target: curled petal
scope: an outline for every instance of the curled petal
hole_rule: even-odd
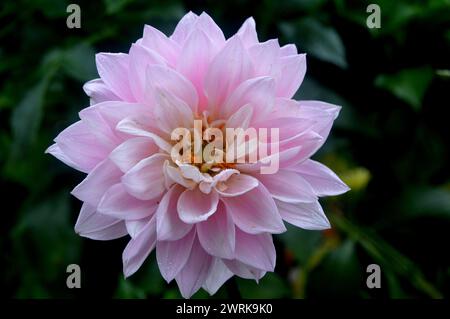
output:
[[[210,216],[216,212],[217,207],[219,199],[219,195],[214,191],[208,194],[203,193],[199,188],[196,188],[192,190],[186,189],[180,196],[177,206],[178,212],[180,219],[186,223],[192,224],[207,220],[209,216]]]
[[[163,169],[164,161],[167,160],[168,156],[164,154],[156,154],[141,161],[126,173],[121,179],[124,186],[127,192],[137,198],[143,200],[157,199],[162,195],[165,190]]]

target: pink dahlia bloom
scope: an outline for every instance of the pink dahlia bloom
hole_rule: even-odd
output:
[[[188,298],[202,287],[212,294],[233,275],[258,280],[275,267],[276,254],[271,235],[286,231],[284,221],[305,229],[321,230],[331,227],[318,201],[318,197],[344,193],[349,189],[331,170],[310,158],[324,143],[340,110],[338,106],[316,101],[296,101],[291,98],[299,87],[306,72],[305,54],[297,54],[296,46],[289,44],[281,47],[276,39],[259,43],[253,18],[249,18],[234,36],[226,40],[221,30],[205,12],[198,16],[190,12],[183,17],[169,38],[152,26],[145,26],[143,37],[132,44],[128,53],[100,53],[95,57],[100,77],[85,84],[84,89],[91,100],[91,106],[79,111],[80,120],[61,132],[47,151],[68,165],[89,175],[71,193],[84,203],[74,229],[82,236],[98,240],[108,240],[130,235],[130,240],[123,253],[123,270],[126,277],[135,273],[154,249],[161,274],[168,282],[175,279],[183,296]],[[200,119],[205,127],[279,128],[279,139],[268,141],[277,150],[254,162],[196,163],[173,160],[171,150],[176,141],[171,139],[171,132],[178,127],[192,129],[195,119]],[[279,168],[274,174],[261,174],[261,168],[268,159],[277,159]]]

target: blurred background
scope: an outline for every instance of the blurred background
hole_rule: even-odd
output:
[[[287,233],[275,237],[277,252],[276,273],[266,275],[259,283],[240,279],[230,280],[213,298],[440,298],[450,296],[450,236],[449,113],[450,71],[450,0],[410,1],[347,1],[343,0],[231,1],[122,0],[73,1],[81,6],[81,29],[66,28],[67,7],[73,0],[6,0],[0,4],[0,185],[2,204],[0,259],[2,296],[18,298],[79,298],[83,297],[148,298],[175,298],[180,296],[175,283],[167,285],[160,276],[153,253],[137,274],[127,280],[123,280],[121,257],[127,238],[106,242],[87,240],[75,234],[73,228],[81,203],[68,193],[85,177],[44,152],[58,133],[77,119],[77,112],[90,104],[82,89],[82,83],[97,77],[94,60],[95,52],[127,52],[131,43],[141,37],[144,24],[150,24],[170,35],[178,21],[189,9],[198,14],[204,11],[211,15],[228,36],[234,34],[249,15],[255,18],[260,41],[278,37],[281,44],[295,43],[301,52],[307,52],[308,73],[296,97],[300,99],[318,99],[341,105],[342,110],[328,141],[315,157],[333,169],[353,189],[344,195],[320,200],[334,228],[326,232],[306,231],[290,227]],[[66,266],[73,263],[81,265],[82,289],[66,288]],[[368,29],[366,8],[372,2],[381,7],[381,28]],[[381,265],[381,289],[367,289],[367,265]],[[195,297],[207,297],[206,292],[200,291]]]

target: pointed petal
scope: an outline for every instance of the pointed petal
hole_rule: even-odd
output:
[[[183,268],[175,278],[178,285],[181,293],[184,298],[190,298],[204,283],[209,273],[210,268],[212,263],[212,257],[205,252],[200,244],[196,238],[192,247],[191,253],[188,260]]]
[[[144,29],[144,33],[141,44],[151,50],[153,50],[166,59],[171,66],[175,65],[177,60],[180,53],[180,48],[178,44],[171,39],[155,28],[149,25],[145,25]]]
[[[198,17],[195,13],[194,13],[190,11],[188,13],[183,16],[183,17],[178,23],[173,33],[170,38],[180,45],[182,45],[186,39],[193,30]]]
[[[266,273],[266,271],[247,265],[246,264],[235,259],[233,260],[229,260],[223,259],[222,261],[227,267],[231,272],[240,277],[246,279],[253,279],[257,281],[263,277]]]
[[[275,71],[275,62],[277,61],[280,54],[280,47],[277,39],[272,39],[265,42],[255,44],[249,47],[248,51],[254,65],[259,66],[255,70],[255,76],[267,76],[272,75]]]
[[[302,82],[306,72],[306,54],[300,54],[300,55],[280,57],[277,69],[274,75],[276,79],[276,95],[280,97],[284,97],[291,98],[296,92],[300,86]]]
[[[145,102],[146,78],[146,71],[148,66],[153,65],[165,65],[166,61],[156,52],[145,47],[137,44],[132,44],[129,54],[130,58],[129,75],[130,83],[130,87],[136,100],[140,102]]]
[[[184,188],[177,185],[173,185],[168,192],[166,192],[161,201],[156,212],[157,220],[157,231],[158,241],[171,240],[169,241],[177,240],[185,236],[192,228],[192,224],[185,223],[179,218],[177,208],[177,204],[179,197],[184,190]]]
[[[193,83],[199,98],[199,114],[207,107],[207,100],[204,91],[204,80],[210,64],[217,51],[208,36],[200,29],[195,29],[188,37],[182,49],[183,55],[178,61],[177,70]]]
[[[331,227],[329,222],[327,218],[324,213],[322,208],[318,201],[310,203],[287,203],[279,201],[276,201],[278,207],[281,215],[284,220],[296,226],[304,229],[313,230],[321,230],[328,229]]]
[[[238,260],[250,266],[267,271],[274,271],[276,259],[276,253],[271,234],[264,233],[255,235],[246,233],[236,228],[236,242],[235,255]]]
[[[273,79],[269,77],[256,77],[242,82],[233,92],[220,111],[223,117],[227,118],[233,115],[238,109],[247,104],[250,104],[254,110],[254,118],[256,119],[263,118],[272,111],[275,94],[275,83]]]
[[[62,152],[62,154],[58,153],[54,153],[57,158],[64,156],[68,161],[64,161],[74,164],[74,167],[84,172],[88,173],[96,166],[108,156],[110,149],[109,147],[98,141],[97,137],[92,133],[87,124],[83,123],[81,120],[64,129],[55,139],[56,145],[58,146],[58,150]]]
[[[248,79],[252,76],[254,71],[252,63],[239,37],[232,37],[227,43],[221,51],[216,56],[211,63],[205,78],[205,82],[204,84],[206,96],[208,97],[209,106],[213,112],[226,100],[239,84]]]
[[[211,265],[209,273],[203,285],[203,287],[210,295],[214,295],[223,284],[234,275],[223,262],[220,258],[214,258]]]
[[[97,213],[94,207],[86,203],[84,203],[82,207],[75,226],[75,232],[81,236],[84,237],[96,240],[111,240],[125,236],[127,233],[124,222],[118,219],[107,216]]]
[[[255,234],[266,232],[275,233],[283,233],[286,229],[279,214],[276,206],[270,194],[264,186],[260,182],[259,186],[240,196],[222,198],[227,208],[227,210],[231,215],[234,222],[239,228],[248,233]]]
[[[128,277],[135,273],[141,266],[156,245],[156,219],[154,216],[144,227],[140,233],[136,237],[131,239],[123,252],[122,258],[123,260],[123,270],[125,277]]]
[[[223,203],[219,202],[216,212],[207,220],[196,225],[199,240],[205,251],[211,255],[218,257],[230,259],[234,258],[235,236],[235,226]]]
[[[195,237],[195,229],[192,229],[187,235],[182,238],[178,240],[172,241],[157,241],[156,248],[156,255],[159,268],[162,276],[168,282],[172,281],[178,274],[185,265],[190,255],[192,247]]]
[[[89,204],[92,206],[96,207],[107,190],[113,185],[120,181],[121,172],[109,159],[105,159],[105,160],[101,162],[89,173],[85,179],[72,190],[71,194],[80,200]]]
[[[330,196],[339,195],[345,193],[351,189],[343,182],[340,179],[334,172],[324,165],[318,162],[311,160],[307,160],[292,168],[292,170],[300,174],[309,184],[312,188],[314,192],[317,196]]]
[[[125,173],[138,163],[139,161],[156,153],[159,149],[152,139],[147,137],[135,137],[127,140],[114,149],[111,153],[109,157],[121,170],[121,171]]]
[[[313,202],[317,200],[317,197],[311,187],[303,177],[296,173],[288,170],[281,169],[276,174],[262,174],[258,177],[260,181],[268,190],[273,198],[286,202],[292,203],[305,202]]]
[[[101,78],[106,85],[112,90],[114,94],[121,98],[122,100],[131,102],[135,101],[134,97],[131,91],[128,80],[129,57],[128,54],[118,53],[98,53],[96,56],[96,63],[98,72]]]
[[[150,201],[143,201],[129,195],[122,183],[118,183],[109,188],[98,205],[97,211],[102,214],[125,220],[133,220],[145,218],[153,214],[157,208],[157,204],[156,200]]]
[[[152,65],[147,68],[146,73],[146,89],[154,94],[158,94],[154,90],[160,89],[164,92],[169,92],[184,103],[190,107],[192,113],[197,111],[198,99],[197,92],[192,83],[181,74],[169,67],[158,65]],[[159,102],[155,95],[156,102]],[[168,109],[166,112],[170,112]]]
[[[95,79],[88,82],[83,85],[83,89],[87,95],[91,98],[91,104],[95,104],[106,101],[117,101],[121,99],[115,94],[112,91],[101,79]]]
[[[215,46],[219,49],[225,44],[225,37],[221,29],[207,13],[203,12],[202,13],[197,20],[196,25],[196,27],[202,30],[211,40]]]
[[[132,237],[130,238],[135,238],[145,227],[153,216],[152,214],[150,217],[148,217],[136,220],[124,220],[125,224],[128,234]]]
[[[254,44],[258,43],[258,38],[256,30],[256,25],[255,21],[252,16],[246,20],[238,31],[237,33],[246,47],[248,47]]]

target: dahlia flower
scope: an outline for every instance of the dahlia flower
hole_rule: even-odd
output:
[[[253,18],[247,19],[237,33],[228,39],[207,13],[197,15],[191,12],[182,17],[170,38],[151,26],[145,26],[142,38],[133,43],[128,53],[100,53],[96,55],[96,64],[100,78],[87,82],[83,89],[90,98],[90,106],[79,111],[80,120],[61,132],[47,151],[66,164],[88,175],[71,193],[83,203],[74,231],[82,236],[97,240],[109,240],[129,235],[130,240],[123,253],[123,270],[126,278],[136,272],[154,249],[161,275],[169,282],[175,279],[183,297],[190,298],[201,286],[212,295],[233,275],[258,281],[268,272],[274,271],[276,258],[272,235],[286,231],[284,222],[306,229],[321,230],[331,227],[318,201],[318,197],[344,193],[349,189],[330,169],[310,158],[326,140],[340,107],[319,101],[297,101],[292,99],[303,79],[306,71],[305,54],[298,54],[295,44],[280,46],[276,39],[259,42]],[[258,138],[257,147],[267,146],[268,152],[258,153],[254,161],[236,161],[237,157],[223,161],[207,158],[195,161],[189,157],[173,157],[173,147],[181,141],[173,138],[173,131],[181,127],[203,139],[207,128],[215,128],[222,132],[229,128],[277,129],[277,135],[263,141]],[[245,137],[236,142],[238,147],[245,143],[243,159],[254,153]],[[262,172],[269,162],[277,164],[271,172]],[[213,147],[214,154],[224,154],[229,150]],[[201,151],[207,146],[204,139],[197,148]],[[200,121],[201,130],[194,129],[195,120]],[[193,136],[182,142],[189,144]],[[188,148],[189,156],[196,151]]]

